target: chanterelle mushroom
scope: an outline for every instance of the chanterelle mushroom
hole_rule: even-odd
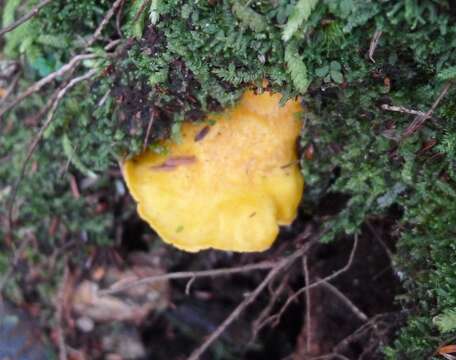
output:
[[[302,110],[299,101],[289,101],[283,107],[279,106],[280,95],[268,93],[256,95],[251,91],[247,91],[236,106],[209,118],[215,120],[215,124],[201,123],[184,123],[182,127],[182,142],[174,143],[168,140],[162,143],[168,150],[166,155],[148,151],[124,163],[124,177],[132,195],[137,202],[139,215],[154,228],[164,241],[184,250],[193,252],[208,248],[242,252],[261,251],[268,249],[277,237],[279,225],[289,224],[294,220],[303,190],[304,182],[297,163],[296,142],[301,126],[295,115]]]

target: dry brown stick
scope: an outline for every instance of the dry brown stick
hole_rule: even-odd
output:
[[[307,242],[292,254],[278,262],[270,271],[263,281],[258,285],[256,289],[245,298],[223,322],[207,338],[198,348],[191,353],[187,360],[198,360],[219,336],[225,331],[227,327],[232,324],[252,302],[254,302],[259,295],[278,274],[295,261],[306,253],[316,240],[314,239]]]
[[[426,113],[424,112],[412,109],[409,109],[405,107],[401,106],[397,106],[385,104],[382,104],[381,107],[384,110],[388,111],[404,113],[419,116],[425,116]]]
[[[5,34],[13,30],[21,25],[38,14],[40,10],[54,0],[44,0],[35,6],[31,11],[20,18],[16,21],[11,24],[0,30],[0,38]]]
[[[275,267],[278,263],[269,261],[268,262],[260,262],[260,263],[244,265],[239,267],[215,269],[216,270],[190,271],[176,272],[146,277],[126,282],[127,281],[122,281],[115,283],[109,288],[98,291],[98,296],[110,295],[127,290],[133,287],[165,280],[188,279],[193,279],[205,277],[211,277],[224,276],[257,270],[267,270]]]
[[[311,316],[311,303],[310,288],[307,288],[305,293],[306,301],[306,320],[305,324],[306,328],[306,349],[307,353],[310,353],[311,345],[312,341],[311,332],[312,327]],[[305,284],[308,285],[310,284],[310,279],[308,263],[308,257],[304,255],[303,262],[303,269]]]
[[[118,0],[114,2],[114,3],[108,11],[91,37],[88,42],[86,46],[87,47],[89,47],[93,45],[93,44],[98,38],[101,34],[101,33],[109,22],[112,17],[125,0]]]
[[[253,321],[252,328],[252,334],[251,338],[249,342],[251,344],[257,337],[259,333],[264,327],[266,325],[265,320],[268,319],[271,312],[279,297],[287,286],[287,282],[288,276],[284,276],[284,277],[277,289],[273,291],[267,306],[263,310],[255,321]]]
[[[320,285],[325,282],[328,282],[336,278],[348,270],[351,266],[353,262],[357,247],[358,243],[358,235],[354,235],[354,241],[353,246],[348,260],[345,266],[338,270],[332,274],[320,280],[318,280],[310,284],[306,285],[300,289],[291,296],[290,296],[277,314],[270,317],[269,322],[274,322],[274,324],[278,324],[283,314],[291,303],[297,299],[300,295],[310,289]]]
[[[453,82],[449,81],[443,86],[443,88],[439,95],[434,102],[429,110],[423,115],[418,115],[413,121],[405,130],[402,135],[402,138],[408,137],[418,130],[423,125],[426,120],[430,118],[432,114],[445,96],[448,92]]]
[[[42,89],[46,85],[55,80],[55,79],[64,75],[68,72],[74,69],[81,61],[94,58],[98,55],[92,54],[81,54],[75,56],[66,64],[56,71],[50,74],[44,78],[38,81],[32,85],[26,90],[15,98],[12,102],[0,109],[0,120],[3,116],[3,115],[21,102],[26,98]]]
[[[339,298],[359,319],[364,322],[368,321],[368,316],[361,310],[345,295],[336,287],[328,282],[325,281],[321,284]],[[317,280],[323,280],[318,278],[317,278]]]
[[[382,31],[376,31],[373,36],[370,44],[368,56],[370,60],[374,63],[375,63],[375,60],[373,58],[374,53],[376,49],[381,36],[382,35]]]
[[[95,68],[82,75],[74,78],[56,94],[46,120],[38,132],[30,146],[21,168],[20,174],[13,186],[8,205],[8,219],[9,231],[11,232],[13,228],[13,210],[18,188],[25,174],[27,165],[40,141],[44,133],[51,123],[53,121],[55,113],[62,99],[69,90],[79,83],[92,77],[98,72]]]

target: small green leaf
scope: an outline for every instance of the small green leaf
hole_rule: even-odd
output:
[[[344,79],[342,73],[338,71],[331,70],[330,74],[331,76],[331,78],[335,83],[340,84],[344,82]]]
[[[315,70],[315,75],[318,77],[324,77],[328,74],[329,70],[329,66],[327,65],[320,67]]]
[[[341,69],[341,64],[339,62],[335,61],[331,61],[330,66],[331,70],[335,71],[339,71],[340,73]]]

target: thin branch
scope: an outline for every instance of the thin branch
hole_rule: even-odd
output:
[[[370,60],[374,63],[375,63],[373,56],[376,49],[379,41],[382,35],[382,31],[376,31],[374,34],[370,43],[369,51],[368,56]]]
[[[98,296],[110,295],[124,291],[137,286],[166,280],[187,279],[193,279],[207,277],[211,277],[224,276],[257,270],[267,270],[278,266],[276,262],[266,262],[260,262],[260,263],[244,265],[239,267],[215,269],[215,270],[192,271],[176,272],[146,277],[129,281],[124,280],[113,284],[110,288],[98,291]]]
[[[310,353],[311,346],[312,340],[312,335],[311,331],[312,327],[311,318],[311,303],[310,288],[307,288],[305,293],[306,301],[306,320],[305,324],[306,330],[306,349],[307,353]],[[303,268],[305,284],[308,285],[310,284],[310,278],[308,264],[308,257],[304,255],[303,262]]]
[[[384,110],[388,111],[404,113],[413,115],[418,116],[425,116],[426,113],[424,112],[412,109],[409,109],[405,107],[401,106],[395,106],[386,104],[382,104],[381,107]]]
[[[307,284],[296,292],[291,296],[290,296],[277,314],[273,316],[271,316],[268,322],[273,322],[277,325],[282,316],[292,302],[293,302],[303,293],[307,291],[312,288],[316,287],[324,283],[324,282],[328,282],[336,278],[348,270],[351,266],[353,262],[357,247],[358,243],[358,235],[354,235],[354,241],[353,246],[348,260],[345,266],[338,270],[332,274],[322,279],[316,281],[308,285]]]
[[[402,135],[402,138],[408,137],[418,130],[418,129],[422,127],[426,120],[430,118],[432,114],[448,92],[453,82],[449,81],[443,86],[443,88],[439,95],[434,102],[431,107],[424,115],[420,115],[416,117],[413,121],[405,130]]]
[[[250,295],[246,297],[224,321],[210,335],[196,350],[191,353],[187,360],[198,360],[201,356],[226,329],[230,325],[238,318],[241,314],[259,295],[278,274],[287,267],[291,265],[295,261],[306,253],[316,240],[314,239],[308,241],[308,242],[292,254],[278,262],[270,271],[265,278]]]
[[[9,230],[11,233],[13,226],[13,209],[19,186],[25,174],[26,168],[28,163],[41,140],[42,136],[53,120],[58,106],[63,98],[69,90],[79,83],[93,77],[97,73],[97,69],[93,69],[78,77],[73,78],[70,82],[59,91],[54,99],[46,120],[35,137],[34,140],[30,146],[21,168],[20,174],[15,183],[12,190],[8,206],[8,218]]]
[[[259,333],[264,327],[268,323],[266,322],[269,318],[269,316],[275,305],[279,297],[287,286],[288,276],[285,276],[276,290],[272,291],[268,304],[262,311],[258,317],[253,323],[252,328],[252,335],[249,343],[252,344],[257,337]]]
[[[87,44],[86,47],[90,47],[97,40],[101,34],[101,33],[109,22],[110,20],[125,0],[117,0],[108,11],[93,34]]]
[[[365,322],[369,319],[367,315],[361,310],[345,295],[336,287],[328,282],[324,281],[323,283],[322,281],[322,287],[323,286],[330,291],[340,299],[361,321]],[[322,279],[317,279],[320,280]]]
[[[31,95],[41,90],[44,86],[48,84],[57,78],[63,76],[68,72],[74,69],[81,61],[98,57],[94,54],[81,54],[73,57],[68,63],[64,65],[58,70],[50,74],[44,78],[38,81],[32,85],[26,90],[21,94],[16,97],[12,102],[8,104],[4,107],[0,109],[0,120],[2,119],[3,115],[21,102],[26,98]]]
[[[54,0],[44,0],[34,7],[31,11],[20,18],[16,21],[11,24],[0,30],[0,38],[5,34],[13,30],[29,20],[38,14],[40,10]]]

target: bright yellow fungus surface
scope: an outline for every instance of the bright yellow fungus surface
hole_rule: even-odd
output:
[[[123,172],[128,187],[137,204],[139,215],[154,228],[164,241],[184,250],[193,252],[209,248],[242,252],[264,251],[270,247],[278,234],[279,226],[289,224],[294,220],[303,190],[304,182],[297,163],[296,142],[302,125],[295,115],[303,109],[298,101],[289,101],[283,107],[279,106],[280,95],[268,93],[257,95],[248,90],[236,106],[209,117],[212,122],[194,123],[185,122],[182,127],[182,140],[177,144],[168,140],[160,143],[168,149],[166,155],[148,151],[124,163]]]

